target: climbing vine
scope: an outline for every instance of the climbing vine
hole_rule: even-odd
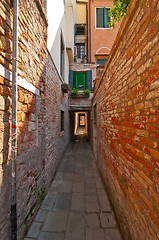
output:
[[[114,5],[109,11],[109,15],[111,19],[109,23],[108,22],[109,27],[114,27],[116,22],[119,22],[125,15],[127,11],[128,6],[130,2],[130,0],[113,0]]]

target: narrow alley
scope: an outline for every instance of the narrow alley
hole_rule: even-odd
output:
[[[85,142],[77,142],[75,143],[71,143],[63,156],[57,172],[46,197],[29,231],[25,240],[95,240],[121,240],[121,238],[117,223],[106,193],[105,188],[103,183],[94,158],[90,144]]]

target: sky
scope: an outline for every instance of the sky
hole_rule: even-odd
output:
[[[63,0],[48,0],[47,3],[47,8],[48,26],[48,50],[51,50],[51,48],[53,44],[57,31],[63,15],[64,13],[64,5]]]

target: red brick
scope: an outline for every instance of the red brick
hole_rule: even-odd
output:
[[[145,138],[141,138],[140,141],[140,143],[152,148],[157,148],[158,147],[158,143],[157,142],[150,139]]]
[[[159,116],[150,116],[149,123],[158,123],[159,125]]]
[[[150,149],[151,156],[155,158],[155,159],[159,159],[159,151],[152,149]]]

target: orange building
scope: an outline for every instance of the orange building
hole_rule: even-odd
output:
[[[88,61],[92,63],[95,63],[105,65],[107,59],[115,39],[119,29],[120,25],[120,23],[116,24],[115,28],[109,28],[108,23],[110,20],[110,16],[109,18],[108,13],[109,9],[113,6],[113,1],[111,0],[89,0],[89,3],[88,12],[89,10],[88,19]]]

